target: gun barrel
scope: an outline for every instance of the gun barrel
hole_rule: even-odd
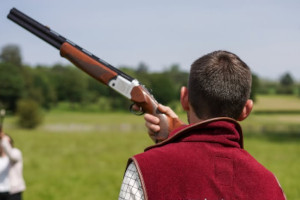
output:
[[[67,40],[65,38],[54,32],[48,27],[45,26],[36,21],[15,8],[12,8],[9,13],[7,17],[27,30],[37,36],[51,45],[58,49],[60,49],[61,45]]]
[[[9,19],[13,21],[22,27],[35,35],[56,48],[59,50],[61,50],[62,45],[66,42],[70,44],[98,62],[99,62],[108,68],[114,71],[118,74],[130,81],[132,81],[135,79],[118,69],[91,53],[74,43],[52,30],[48,27],[43,25],[15,8],[12,8],[9,13],[7,17]]]

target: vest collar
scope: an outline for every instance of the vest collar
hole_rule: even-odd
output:
[[[243,136],[241,127],[237,121],[231,118],[225,117],[220,117],[218,118],[214,118],[203,121],[193,124],[181,126],[170,133],[168,138],[161,142],[146,148],[145,151],[154,148],[166,145],[175,141],[194,142],[214,142],[222,144],[228,146],[243,148]]]

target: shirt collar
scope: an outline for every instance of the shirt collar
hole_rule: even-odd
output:
[[[197,141],[202,142],[214,142],[222,144],[228,146],[243,148],[243,136],[241,127],[237,121],[231,118],[225,117],[221,117],[217,118],[214,118],[203,121],[196,123],[182,126],[176,129],[170,133],[168,138],[162,142],[148,147],[144,150],[146,151],[150,149],[165,145],[172,142],[176,141],[193,142]]]

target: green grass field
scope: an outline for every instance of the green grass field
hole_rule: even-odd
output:
[[[44,124],[34,130],[23,130],[14,126],[16,119],[8,116],[5,120],[5,130],[15,139],[15,145],[22,150],[24,159],[24,175],[26,180],[27,188],[23,199],[38,200],[55,200],[59,199],[70,200],[83,199],[87,200],[102,199],[117,199],[127,159],[132,155],[142,152],[144,148],[152,144],[146,133],[143,117],[125,113],[70,112],[57,110],[53,110],[45,115]],[[286,194],[288,199],[300,199],[300,158],[300,114],[275,114],[253,113],[246,121],[241,123],[245,133],[245,148],[259,161],[274,173],[279,180]],[[283,110],[293,110],[295,105],[300,110],[300,98],[276,97],[271,98],[267,97],[259,97],[254,109],[261,110],[275,110],[279,108]],[[184,114],[179,115],[184,118]]]

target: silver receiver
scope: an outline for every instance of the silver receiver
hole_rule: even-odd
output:
[[[128,80],[119,75],[114,79],[110,80],[110,82],[108,84],[110,87],[118,92],[123,95],[130,99],[131,99],[131,93],[132,89],[136,86],[139,86],[139,82],[135,79],[131,81]]]

